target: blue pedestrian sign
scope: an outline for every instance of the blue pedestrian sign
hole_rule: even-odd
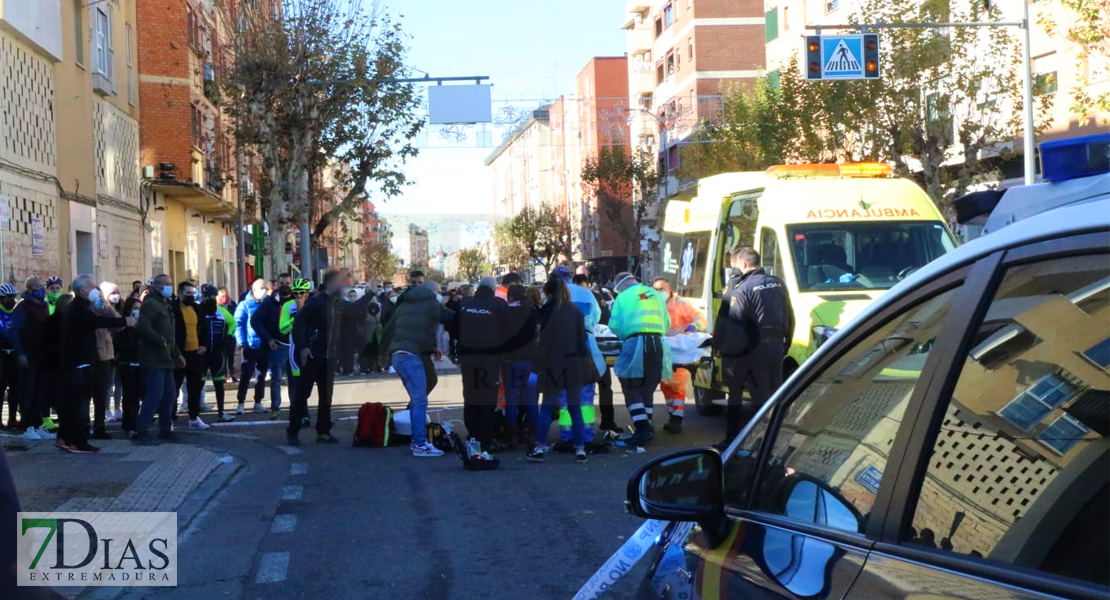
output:
[[[807,36],[806,41],[806,79],[811,80],[841,80],[879,78],[878,34],[854,34],[846,35]]]

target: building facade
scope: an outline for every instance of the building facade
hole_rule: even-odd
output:
[[[48,276],[60,273],[63,235],[58,232],[69,230],[61,224],[62,203],[66,202],[59,177],[57,111],[53,110],[58,82],[55,68],[65,57],[60,4],[0,0],[0,66],[5,74],[0,79],[0,96],[4,103],[4,117],[0,120],[0,269],[4,282],[20,283],[31,275]],[[93,179],[88,179],[86,193],[94,186]],[[86,195],[87,201],[96,203],[92,195]]]
[[[226,47],[232,33],[234,4],[208,0],[173,0],[163,3],[141,2],[138,8],[138,98],[149,109],[140,118],[140,140],[144,193],[150,228],[150,272],[168,274],[176,281],[191,279],[237,288],[235,219],[237,186],[228,184],[234,180],[236,152],[222,129],[222,116],[215,104],[219,65],[230,58]]]
[[[515,128],[487,158],[484,164],[491,169],[493,197],[492,212],[499,221],[516,214],[525,206],[536,206],[555,203],[552,181],[551,105],[545,105],[535,110]]]
[[[420,227],[415,224],[410,224],[408,234],[408,261],[407,265],[410,269],[428,265],[430,257],[429,252],[429,234],[427,230]]]

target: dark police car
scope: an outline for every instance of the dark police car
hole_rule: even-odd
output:
[[[643,466],[628,484],[628,509],[639,516],[670,521],[639,591],[642,598],[1033,599],[1110,597],[1110,312],[1110,173],[1105,173],[1108,134],[1058,147],[1076,157],[1056,162],[1053,148],[1042,147],[1047,184],[1014,188],[1003,195],[986,227],[991,232],[926,266],[882,298],[820,349],[779,391],[724,454],[700,449],[672,453]]]

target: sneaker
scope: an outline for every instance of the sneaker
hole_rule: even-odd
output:
[[[156,446],[160,444],[160,440],[147,433],[137,432],[130,438],[133,444],[144,446]]]
[[[316,440],[317,444],[338,444],[338,439],[333,436],[329,434],[318,434]]]
[[[42,440],[53,440],[57,438],[57,434],[47,431],[41,427],[37,429],[37,433]]]
[[[198,415],[198,417],[189,421],[188,428],[194,430],[205,430],[210,428],[210,426],[202,421],[202,420]]]
[[[526,456],[529,461],[536,462],[543,462],[545,457],[546,452],[546,448],[544,446],[537,444],[534,448],[527,453]]]
[[[45,439],[39,435],[38,428],[32,427],[28,427],[24,433],[22,437],[26,440],[33,441],[39,441]]]
[[[280,420],[281,418],[281,411],[279,410],[275,410],[270,412],[269,419],[272,421]]]
[[[681,433],[683,420],[681,417],[676,417],[672,416],[668,422],[662,427],[665,432],[673,434]]]
[[[243,415],[245,412],[245,408],[243,403],[239,403],[236,408],[235,413],[237,415]]]
[[[643,446],[654,439],[654,435],[651,430],[647,428],[644,428],[639,430],[624,440],[625,444],[628,446]]]
[[[114,438],[103,429],[100,429],[93,432],[90,439],[103,440],[110,440]]]
[[[256,403],[253,410],[254,413],[266,413],[267,409],[260,403]]]
[[[584,448],[577,448],[575,451],[575,458],[577,463],[583,463],[588,462],[589,458],[587,453]]]
[[[123,412],[118,410],[114,412],[113,417],[114,421],[112,422],[122,422],[123,416]]]
[[[113,413],[109,410],[105,415],[105,421],[111,423],[120,422],[121,418],[118,413]]]
[[[430,442],[426,442],[421,445],[417,445],[413,444],[409,446],[414,457],[436,457],[443,456],[444,452],[436,448],[430,443]]]
[[[237,418],[233,415],[228,413],[220,413],[218,420],[225,423],[234,421]]]
[[[599,429],[607,433],[614,432],[619,435],[623,430],[614,422],[604,422],[600,424]]]
[[[81,448],[74,444],[67,443],[67,442],[60,441],[56,444],[59,449],[61,449],[71,453],[93,453],[90,451],[82,451]]]
[[[48,416],[42,419],[42,423],[40,429],[44,430],[48,432],[52,432],[58,428],[57,426],[51,417]]]
[[[100,452],[101,449],[86,442],[77,446],[77,453],[90,453],[94,454]]]
[[[300,446],[300,442],[298,436],[291,434],[287,434],[287,446],[293,447]]]

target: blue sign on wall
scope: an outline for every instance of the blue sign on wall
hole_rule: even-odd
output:
[[[879,489],[882,477],[882,472],[874,466],[869,466],[858,474],[856,478],[857,482],[872,492],[877,493]]]

